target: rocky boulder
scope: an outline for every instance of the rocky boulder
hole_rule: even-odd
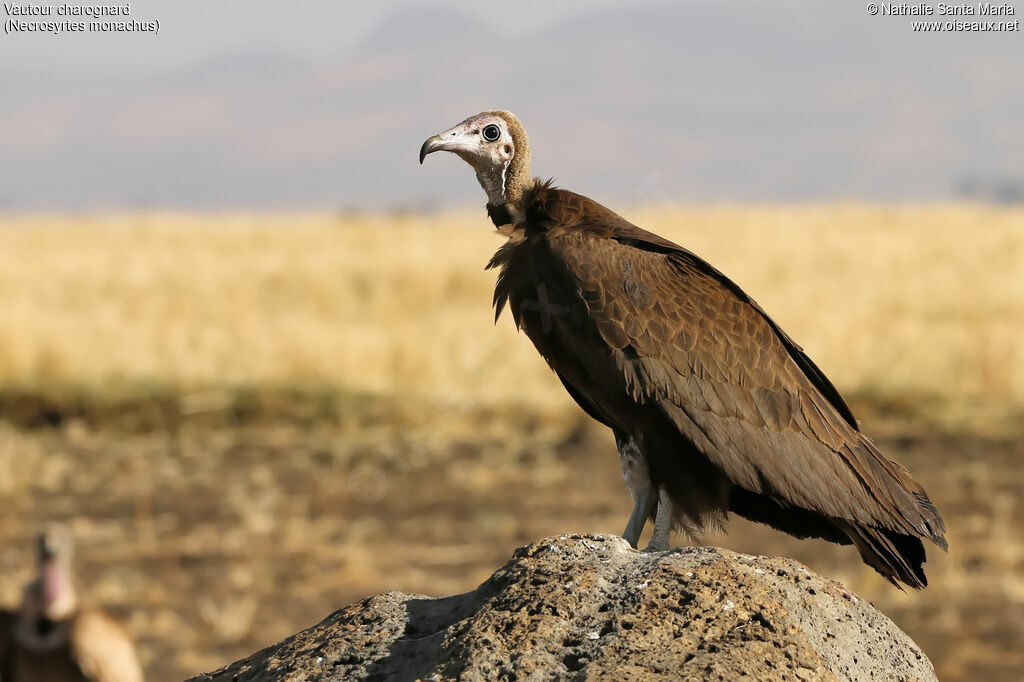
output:
[[[936,680],[931,662],[905,633],[868,603],[849,593],[841,583],[820,577],[793,560],[750,556],[710,547],[685,547],[662,553],[636,552],[617,536],[604,535],[552,537],[517,550],[510,561],[473,592],[441,599],[393,592],[364,599],[334,613],[320,623],[221,670],[192,678],[197,682],[265,680],[516,680],[520,679],[707,680]]]

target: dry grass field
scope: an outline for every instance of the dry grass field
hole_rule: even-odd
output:
[[[621,532],[630,508],[609,436],[583,418],[530,345],[504,317],[495,327],[489,303],[495,275],[482,267],[500,242],[481,211],[434,216],[384,215],[0,217],[0,558],[0,603],[13,604],[30,567],[28,540],[41,522],[67,519],[80,539],[80,569],[85,596],[125,619],[138,641],[151,680],[174,680],[247,654],[361,596],[390,589],[439,595],[472,589],[523,543],[557,532]],[[867,432],[922,480],[948,521],[951,553],[930,552],[928,590],[902,595],[863,567],[852,550],[792,539],[734,520],[728,536],[706,539],[744,552],[792,554],[873,601],[923,646],[944,680],[1020,680],[1024,661],[1024,210],[965,206],[677,207],[626,211],[627,217],[696,251],[739,282],[808,352],[850,399]]]

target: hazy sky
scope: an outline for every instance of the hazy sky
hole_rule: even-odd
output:
[[[433,158],[423,169],[414,161],[422,140],[485,108],[509,108],[522,116],[533,143],[533,172],[607,201],[929,201],[964,196],[1024,201],[1024,89],[1024,33],[914,32],[908,17],[872,16],[857,0],[694,0],[670,3],[597,0],[528,0],[516,3],[310,0],[291,4],[264,0],[154,0],[131,3],[131,20],[160,20],[160,33],[10,34],[0,38],[0,208],[58,210],[121,207],[327,209],[479,203],[482,196],[468,169],[451,157]]]

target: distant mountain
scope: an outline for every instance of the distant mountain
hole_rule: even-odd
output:
[[[1024,90],[1016,86],[1024,67],[1021,33],[916,34],[905,17],[869,17],[860,3],[695,3],[641,9],[597,11],[514,37],[458,12],[403,8],[370,31],[345,58],[326,65],[260,49],[227,55],[197,66],[134,77],[75,71],[40,74],[0,64],[0,201],[6,209],[159,206],[193,208],[367,208],[483,201],[468,169],[452,158],[431,158],[429,170],[416,165],[421,140],[480,110],[499,106],[517,111],[532,136],[535,172],[614,203],[657,201],[925,200],[951,197],[962,191],[964,177],[1022,178]]]

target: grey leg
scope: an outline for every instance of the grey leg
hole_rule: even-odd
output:
[[[653,507],[658,502],[655,498],[653,488],[649,488],[642,492],[636,497],[633,509],[625,530],[623,536],[635,550],[637,548],[640,536]]]
[[[659,493],[658,507],[655,519],[653,534],[649,543],[645,549],[648,552],[656,552],[667,551],[669,548],[673,511],[673,505],[669,496],[663,488]]]

